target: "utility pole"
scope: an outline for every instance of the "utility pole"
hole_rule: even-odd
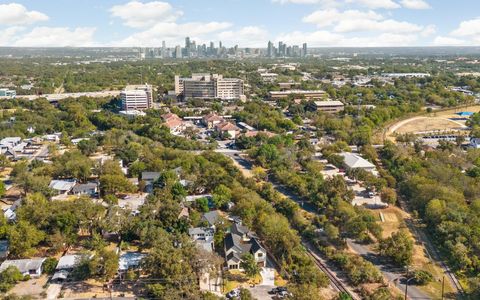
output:
[[[407,300],[408,289],[409,273],[409,267],[407,264],[406,269],[406,275],[405,290],[404,300]]]
[[[445,276],[443,276],[442,281],[442,292],[441,299],[444,300],[444,294],[445,280]]]

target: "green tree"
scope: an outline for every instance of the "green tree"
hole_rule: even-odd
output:
[[[114,195],[118,193],[127,193],[135,191],[135,186],[123,175],[104,175],[100,176],[100,188],[103,195],[107,195],[112,194]]]
[[[411,264],[413,256],[413,242],[412,240],[405,231],[398,231],[390,237],[380,241],[378,248],[380,254],[389,258],[396,264],[400,266],[406,266]]]
[[[381,190],[380,194],[382,202],[393,205],[397,202],[397,195],[395,190],[391,188],[386,187]]]
[[[203,197],[196,200],[196,206],[199,210],[201,212],[207,212],[209,211],[208,200],[207,198]]]
[[[42,269],[43,273],[48,274],[54,274],[56,266],[57,266],[58,262],[58,260],[57,259],[53,257],[48,257],[44,262],[42,266]]]
[[[8,231],[7,235],[9,242],[9,250],[11,255],[15,257],[27,257],[32,255],[38,250],[34,248],[38,244],[45,239],[45,233],[37,229],[37,228],[26,221],[20,220],[18,223],[10,227]]]
[[[6,191],[5,185],[3,181],[0,181],[0,197],[3,197],[5,195]]]
[[[254,299],[253,296],[249,290],[244,288],[241,288],[240,291],[239,296],[240,294],[240,300],[252,300]]]
[[[17,267],[13,266],[9,266],[9,267],[0,273],[0,291],[4,293],[11,289],[17,283],[22,280],[23,280],[24,277],[20,272]]]
[[[215,207],[220,208],[225,207],[228,202],[231,201],[232,195],[232,193],[230,189],[226,186],[222,184],[220,184],[214,189],[213,194],[213,202],[215,205]]]
[[[86,140],[83,140],[79,142],[77,146],[81,153],[87,156],[89,156],[95,153],[97,149],[98,145],[98,143],[96,139],[90,139]]]
[[[250,253],[247,253],[242,256],[242,260],[240,264],[241,267],[245,270],[245,274],[250,277],[253,277],[260,273],[260,269],[255,260],[254,256]]]

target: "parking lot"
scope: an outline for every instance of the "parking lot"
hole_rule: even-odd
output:
[[[370,195],[365,187],[360,186],[360,184],[356,183],[357,184],[350,185],[350,187],[355,193],[355,197],[352,202],[353,206],[359,206],[364,205],[368,207],[369,208],[373,208],[388,207],[388,204],[383,203],[381,200],[380,196],[378,194],[372,195]]]

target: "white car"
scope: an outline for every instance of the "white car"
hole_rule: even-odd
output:
[[[231,291],[226,294],[227,299],[230,299],[235,298],[240,296],[240,291],[239,289],[235,289]]]

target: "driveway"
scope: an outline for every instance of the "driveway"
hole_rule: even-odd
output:
[[[275,270],[272,268],[262,268],[260,274],[262,277],[262,283],[259,285],[266,286],[275,286],[274,280],[275,278]]]
[[[49,285],[46,291],[47,294],[46,299],[50,300],[57,299],[61,292],[62,284],[55,284],[53,283]]]
[[[268,294],[269,291],[274,288],[274,286],[258,285],[254,287],[249,287],[248,289],[251,293],[254,299],[263,300],[269,300],[273,299],[273,295]]]

